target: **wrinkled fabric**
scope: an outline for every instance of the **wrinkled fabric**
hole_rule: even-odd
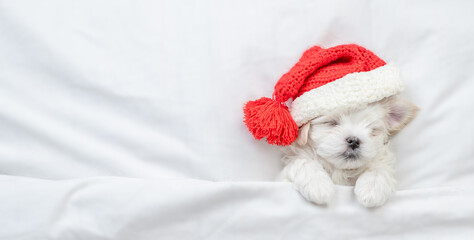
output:
[[[457,1],[277,1],[95,1],[67,2],[57,1],[0,1],[0,239],[380,239],[466,239],[474,235],[474,127],[473,123],[474,57],[473,2]],[[328,47],[356,42],[399,68],[406,85],[403,95],[421,108],[419,115],[408,127],[393,139],[397,162],[398,193],[385,206],[367,211],[354,198],[351,187],[337,186],[335,201],[326,207],[305,202],[289,183],[272,182],[282,167],[278,147],[254,140],[244,125],[242,109],[244,102],[266,96],[270,98],[277,80],[294,65],[305,50],[314,45]]]

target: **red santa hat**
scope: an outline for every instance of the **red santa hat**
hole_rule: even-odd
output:
[[[360,46],[353,44],[341,45],[325,49],[315,46],[307,50],[296,64],[287,73],[282,76],[275,86],[272,98],[262,98],[255,101],[250,101],[245,104],[244,111],[244,122],[256,139],[266,138],[268,143],[284,146],[289,145],[296,140],[298,133],[298,127],[319,116],[335,110],[361,107],[399,93],[404,88],[398,70],[392,65],[385,62],[370,51]],[[288,109],[286,103],[290,98],[294,99]]]

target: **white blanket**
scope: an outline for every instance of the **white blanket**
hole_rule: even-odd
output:
[[[0,1],[0,174],[0,239],[431,239],[471,239],[474,234],[474,119],[474,32],[473,1],[273,1]],[[398,158],[397,170],[399,191],[386,205],[376,209],[363,209],[352,194],[353,188],[338,186],[334,202],[325,207],[308,203],[287,183],[272,182],[281,168],[279,148],[253,139],[242,122],[242,107],[245,101],[271,95],[275,83],[297,60],[305,49],[317,44],[326,47],[345,43],[357,43],[373,51],[383,59],[400,67],[406,86],[405,96],[422,109],[417,119],[393,140]]]

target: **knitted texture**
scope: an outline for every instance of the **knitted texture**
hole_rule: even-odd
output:
[[[274,88],[273,98],[262,98],[258,100],[248,102],[244,108],[244,121],[247,127],[256,139],[266,138],[270,144],[289,145],[296,139],[298,132],[298,127],[318,116],[339,109],[361,107],[365,105],[399,93],[403,88],[403,83],[397,70],[394,66],[386,63],[369,50],[354,44],[348,44],[325,49],[315,46],[307,50],[293,67],[279,79]],[[285,104],[291,97],[293,100],[289,109]]]
[[[298,63],[291,68],[290,71],[282,76],[275,86],[274,94],[276,101],[285,102],[291,98],[295,98],[310,90],[317,88],[342,77],[350,73],[369,71],[384,65],[386,63],[370,51],[360,46],[353,44],[341,45],[326,49],[323,49],[318,46],[313,47],[304,52]]]

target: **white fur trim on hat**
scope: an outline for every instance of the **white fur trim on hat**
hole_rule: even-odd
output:
[[[388,64],[367,72],[350,73],[341,78],[309,91],[297,98],[292,102],[289,110],[293,118],[299,127],[314,118],[332,111],[340,109],[345,109],[362,107],[368,104],[399,93],[403,90],[404,86],[403,82],[400,77],[399,71],[392,64]]]

